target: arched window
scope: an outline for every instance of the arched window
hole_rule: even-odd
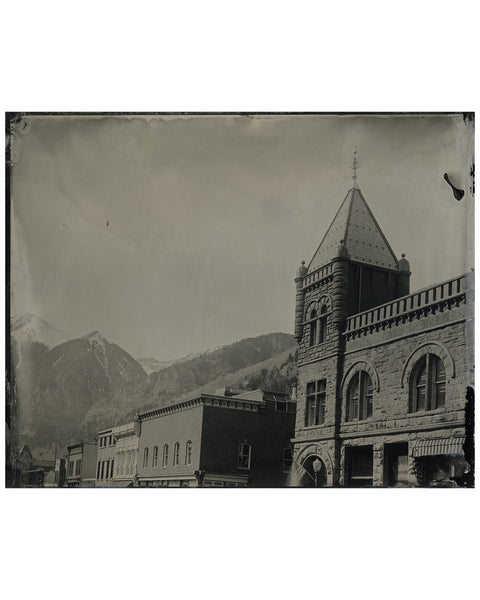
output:
[[[373,406],[373,387],[370,375],[365,371],[358,371],[353,376],[349,384],[347,392],[347,408],[346,421],[364,420],[372,416]]]
[[[168,463],[168,444],[164,444],[163,450],[162,461],[162,467],[166,467]]]
[[[153,462],[152,467],[155,468],[157,467],[158,463],[158,446],[154,446],[153,453]]]
[[[192,443],[190,440],[186,442],[185,459],[185,465],[189,465],[191,464],[192,452]]]
[[[310,322],[309,345],[313,346],[317,344],[317,313],[316,309],[313,309],[310,314]]]
[[[319,343],[324,343],[326,340],[327,317],[326,316],[327,311],[327,307],[328,306],[324,305],[321,308],[320,312],[319,327]]]
[[[250,469],[251,451],[251,445],[247,443],[240,443],[238,449],[238,468],[243,469]]]
[[[148,447],[145,447],[144,451],[143,464],[143,468],[147,468],[148,464],[148,458],[149,452]],[[130,461],[129,462],[130,464]]]
[[[176,442],[174,446],[173,465],[174,466],[178,466],[179,462],[180,445],[179,442]]]
[[[445,367],[441,359],[435,354],[428,353],[419,360],[412,371],[410,393],[410,412],[418,412],[434,410],[445,406],[446,379]]]

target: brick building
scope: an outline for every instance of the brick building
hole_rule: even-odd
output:
[[[268,487],[285,485],[291,469],[291,459],[290,440],[294,434],[295,416],[295,405],[288,394],[256,390],[236,395],[226,396],[203,394],[190,400],[140,414],[138,418],[141,426],[138,450],[138,485],[144,487]]]
[[[472,384],[471,364],[473,333],[473,275],[462,275],[410,294],[410,266],[404,255],[397,260],[356,182],[343,202],[308,266],[303,262],[295,277],[296,291],[295,334],[298,344],[299,381],[294,454],[295,475],[291,485],[344,486],[348,487],[409,485],[418,486],[455,484],[470,469],[464,455],[465,429],[465,401],[467,386]]]

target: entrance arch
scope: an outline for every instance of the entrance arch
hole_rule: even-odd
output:
[[[299,484],[302,487],[323,487],[327,485],[327,470],[324,462],[317,454],[311,454],[302,462],[303,474]]]

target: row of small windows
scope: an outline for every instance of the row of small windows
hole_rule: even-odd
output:
[[[115,445],[116,441],[112,434],[108,436],[100,437],[99,442],[99,447],[102,448],[109,446]]]
[[[192,460],[192,443],[190,440],[185,443],[185,465],[190,465]],[[173,466],[178,466],[180,462],[180,443],[176,442],[173,449]],[[168,467],[169,449],[168,444],[164,444],[162,454],[162,467]],[[153,451],[152,464],[152,468],[158,468],[158,458],[159,450],[158,446],[154,446]],[[149,458],[149,448],[145,446],[143,458],[143,468],[148,468]]]
[[[421,412],[434,410],[445,406],[446,387],[446,374],[444,365],[441,359],[435,355],[430,353],[421,358],[413,368],[410,380],[409,401],[409,413]],[[346,410],[345,418],[346,422],[364,420],[370,418],[373,413],[373,386],[371,376],[365,371],[357,371],[350,381],[347,389]],[[322,425],[325,421],[326,387],[326,379],[307,383],[306,392],[305,426]]]

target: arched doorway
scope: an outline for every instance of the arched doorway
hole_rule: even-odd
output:
[[[300,483],[300,487],[324,487],[327,483],[327,471],[324,462],[316,455],[311,455],[302,462],[302,467],[304,471]]]

